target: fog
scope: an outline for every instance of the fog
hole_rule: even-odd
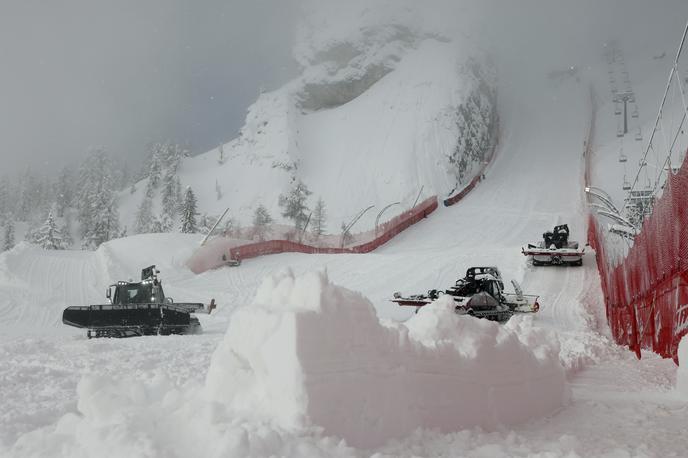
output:
[[[2,0],[0,11],[0,153],[4,172],[30,166],[47,172],[65,162],[78,160],[91,147],[101,147],[136,164],[140,162],[147,143],[168,139],[188,145],[193,152],[201,152],[233,137],[244,118],[247,106],[255,99],[260,87],[273,88],[294,73],[290,52],[296,11],[287,0],[238,1],[210,0],[195,2],[180,0],[68,0],[55,2],[38,0]]]
[[[299,0],[209,0],[194,2],[179,0],[68,0],[57,2],[34,0],[3,0],[0,15],[0,174],[13,173],[27,167],[49,172],[79,158],[91,147],[103,147],[134,165],[139,164],[148,143],[168,139],[184,144],[197,154],[233,138],[243,123],[246,109],[256,98],[260,88],[276,88],[298,73],[290,53],[301,14]],[[650,55],[668,52],[661,65],[668,66],[688,17],[687,0],[570,0],[508,0],[462,1],[436,0],[416,3],[414,7],[427,10],[418,19],[441,18],[440,26],[472,41],[477,46],[493,54],[506,81],[513,74],[557,69],[563,66],[601,64],[602,43],[611,39],[619,40],[626,55]],[[310,1],[307,8],[323,3]]]

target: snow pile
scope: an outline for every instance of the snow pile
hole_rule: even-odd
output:
[[[490,430],[549,414],[565,404],[569,394],[557,356],[558,349],[546,345],[535,332],[524,332],[528,345],[511,330],[493,323],[454,315],[451,302],[440,300],[424,309],[405,326],[385,326],[379,323],[372,304],[360,294],[331,284],[325,273],[309,273],[299,277],[288,271],[267,278],[257,292],[254,304],[236,310],[225,337],[213,355],[204,386],[177,387],[161,374],[152,374],[145,380],[116,380],[88,375],[78,384],[78,414],[66,414],[53,426],[23,435],[11,449],[15,456],[39,455],[49,449],[64,456],[95,456],[107,449],[109,456],[265,456],[270,454],[308,456],[353,455],[355,451],[334,437],[344,438],[348,445],[365,448],[381,446],[392,439],[402,438],[421,427],[447,432],[478,426]]]
[[[679,366],[677,370],[677,374],[676,387],[679,393],[684,394],[688,399],[688,337],[684,336],[679,343],[678,354]]]
[[[568,393],[556,346],[548,346],[545,341],[523,343],[516,333],[497,324],[454,314],[451,301],[440,300],[424,309],[405,326],[394,328],[381,325],[370,302],[359,294],[331,284],[325,274],[312,273],[296,278],[290,271],[266,280],[257,293],[255,304],[236,311],[224,340],[213,357],[207,380],[207,395],[244,416],[273,421],[282,428],[289,430],[318,426],[327,434],[342,437],[354,446],[367,448],[381,445],[393,438],[400,438],[421,427],[448,431],[477,426],[490,429],[521,422],[550,413],[566,402]],[[533,330],[526,338],[539,339]]]

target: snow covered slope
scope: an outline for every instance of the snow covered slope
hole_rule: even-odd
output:
[[[594,65],[579,78],[550,79],[546,66],[524,68],[500,85],[501,145],[485,179],[460,205],[441,209],[374,253],[362,255],[317,255],[285,254],[248,260],[237,268],[225,268],[193,276],[181,261],[199,243],[198,237],[135,236],[106,244],[100,253],[54,255],[21,247],[0,257],[11,269],[0,289],[0,308],[7,319],[0,320],[0,395],[4,408],[0,413],[0,455],[135,456],[227,456],[503,456],[683,456],[688,447],[684,429],[688,419],[685,403],[672,389],[677,372],[672,362],[646,356],[641,362],[606,339],[601,292],[592,254],[587,255],[581,268],[535,268],[528,265],[519,248],[556,224],[569,223],[573,239],[585,242],[581,155],[590,115],[587,78],[607,69]],[[450,433],[420,430],[374,449],[356,448],[322,431],[322,421],[287,429],[281,417],[334,410],[346,413],[338,426],[357,427],[346,408],[363,395],[351,382],[375,375],[417,381],[398,364],[377,372],[383,362],[395,361],[390,354],[367,367],[346,366],[349,362],[369,361],[370,347],[396,349],[379,344],[384,330],[366,313],[367,331],[350,324],[334,329],[306,347],[314,350],[303,367],[288,346],[313,334],[289,323],[289,315],[272,314],[261,334],[241,328],[242,315],[265,312],[249,305],[265,296],[260,282],[290,266],[297,279],[306,272],[326,269],[330,281],[368,297],[383,325],[401,328],[388,320],[407,320],[413,312],[388,302],[393,291],[418,292],[450,286],[471,265],[498,265],[506,279],[520,280],[526,292],[540,294],[541,313],[513,321],[500,330],[489,323],[462,320],[456,325],[466,327],[458,339],[476,337],[462,348],[499,348],[500,337],[523,341],[531,350],[559,348],[558,356],[543,359],[563,366],[573,392],[570,404],[556,412],[521,425],[485,423],[487,429],[471,429]],[[147,263],[159,264],[168,290],[176,299],[218,300],[218,313],[203,319],[203,335],[89,341],[78,331],[63,337],[58,312],[72,300],[99,301],[106,281],[135,275]],[[277,412],[259,403],[261,393],[279,393],[279,378],[264,375],[275,368],[287,371],[298,384],[299,368],[322,369],[320,375],[305,382],[329,396],[313,396],[310,413],[283,402]],[[446,391],[422,389],[423,403],[414,405],[416,387],[407,387],[384,406],[380,395],[370,401],[377,426],[399,427],[410,414],[421,412],[426,405],[442,406]],[[448,375],[440,349],[454,338],[445,316],[422,313],[407,321],[409,332],[424,341],[426,368]],[[290,170],[258,167],[255,180],[273,178],[269,186],[288,184]],[[215,186],[203,173],[217,159],[210,156],[185,162],[183,171],[196,164],[199,183]],[[337,107],[296,116],[305,125],[360,102],[356,100]],[[272,305],[306,309],[313,296],[301,293]],[[333,394],[317,382],[334,378],[342,386]],[[18,325],[41,337],[8,336]],[[59,287],[59,271],[78,278]],[[277,296],[292,292],[287,287],[270,289]],[[374,92],[393,71],[365,91]],[[53,289],[31,287],[47,281],[53,282]],[[257,415],[239,416],[237,406]],[[547,334],[547,346],[533,338]],[[474,374],[489,367],[476,362]],[[511,355],[509,351],[494,351],[496,356]],[[504,389],[524,388],[519,382]],[[52,262],[48,271],[37,267]],[[344,334],[352,339],[341,346]],[[327,128],[346,132],[345,126]],[[345,308],[337,313],[358,313]]]
[[[45,327],[24,323],[45,334],[41,339],[17,338],[2,340],[2,387],[7,411],[2,417],[2,442],[11,457],[39,454],[47,450],[90,456],[100,454],[105,447],[116,455],[189,456],[203,443],[206,456],[367,456],[376,451],[392,456],[452,454],[525,455],[540,452],[578,456],[660,452],[680,454],[687,447],[676,427],[688,419],[669,391],[675,372],[671,362],[649,358],[637,363],[626,351],[617,349],[603,336],[604,322],[598,320],[602,302],[593,259],[587,256],[582,268],[530,268],[519,248],[556,223],[569,222],[573,237],[583,241],[581,154],[590,112],[586,83],[549,81],[543,72],[538,80],[528,77],[511,82],[518,90],[505,92],[503,113],[505,140],[484,182],[458,206],[442,209],[435,216],[410,229],[375,253],[363,255],[277,255],[247,261],[238,268],[219,269],[195,277],[177,261],[198,243],[198,238],[159,239],[155,236],[139,236],[108,244],[111,273],[137,272],[143,253],[148,253],[162,266],[165,283],[176,287],[171,293],[181,299],[218,299],[219,314],[205,318],[203,335],[88,342],[83,336],[59,337],[52,326],[58,306],[43,311]],[[522,280],[526,291],[542,295],[540,315],[507,325],[525,342],[533,331],[551,333],[550,343],[560,345],[559,361],[567,371],[574,392],[570,405],[555,415],[501,432],[469,430],[451,434],[417,431],[406,439],[390,442],[374,451],[357,449],[311,429],[286,429],[270,415],[247,420],[219,403],[199,404],[205,376],[222,384],[224,370],[235,378],[267,370],[257,353],[233,362],[222,349],[212,364],[209,356],[220,342],[235,307],[250,304],[263,278],[290,265],[297,274],[324,267],[332,281],[369,296],[380,318],[405,318],[411,313],[386,301],[394,289],[412,292],[450,285],[468,266],[498,264],[506,279]],[[398,427],[400,402],[374,411],[383,422]],[[352,401],[342,388],[339,398],[315,403],[313,409],[329,409]],[[12,282],[38,283],[40,272],[26,268]],[[650,424],[668,434],[650,441],[644,433]],[[484,338],[481,321],[463,334]],[[439,329],[425,344],[431,346],[448,337]],[[277,364],[289,370],[297,366],[277,354]],[[429,349],[425,355],[430,365],[442,360]],[[70,294],[81,294],[82,282],[66,287]],[[26,258],[40,264],[42,253],[26,252]],[[250,405],[251,396],[238,396],[231,402]],[[32,308],[33,304],[2,304],[4,308]],[[369,373],[360,368],[350,373],[355,379]],[[237,390],[222,391],[221,387],[211,393],[231,396]],[[43,371],[40,381],[30,382],[38,369]],[[355,356],[357,346],[348,346],[346,355]],[[361,332],[361,345],[374,336]],[[441,402],[428,392],[426,402]],[[248,384],[249,389],[261,390],[269,387]],[[279,413],[288,415],[295,411],[285,407]],[[550,173],[555,162],[562,173]],[[256,334],[257,343],[269,343]],[[339,352],[322,360],[344,356]],[[402,370],[396,377],[409,379]],[[20,252],[0,255],[6,259]],[[36,393],[37,383],[46,388]]]
[[[413,7],[407,2],[388,2],[384,21],[365,5],[343,8],[349,17],[343,20],[339,12],[318,8],[306,18],[294,53],[301,68],[300,76],[275,91],[262,93],[248,111],[245,124],[237,138],[222,146],[222,162],[219,149],[183,161],[179,173],[182,186],[190,185],[197,195],[201,212],[217,216],[228,206],[233,218],[245,226],[250,224],[254,209],[261,203],[279,220],[278,195],[286,192],[295,180],[302,180],[312,192],[310,207],[321,196],[327,206],[329,232],[337,232],[341,223],[349,221],[362,209],[374,204],[378,210],[391,203],[400,201],[405,208],[411,207],[418,196],[447,195],[458,186],[473,178],[471,172],[494,143],[496,134],[495,79],[494,70],[470,42],[431,32],[418,24],[422,8]],[[144,182],[137,185],[138,192],[121,194],[123,225],[133,229],[136,209],[143,198]],[[357,231],[371,229],[376,214],[372,212],[357,225]],[[331,27],[335,13],[337,27]]]

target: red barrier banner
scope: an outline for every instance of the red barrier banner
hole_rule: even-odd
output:
[[[273,240],[251,243],[247,243],[222,237],[216,237],[197,250],[186,263],[194,273],[201,273],[207,270],[223,266],[229,262],[243,260],[265,255],[292,252],[315,254],[364,253],[372,251],[387,242],[407,228],[423,219],[436,210],[438,206],[437,197],[433,196],[379,226],[375,237],[367,242],[349,247],[315,246],[287,240]]]
[[[607,253],[607,238],[616,236],[608,234],[595,216],[591,214],[589,219],[588,240],[597,253],[597,263],[601,278],[608,321],[613,335],[617,343],[626,345],[640,357],[640,348],[651,350],[663,356],[673,358],[678,364],[677,353],[679,340],[688,333],[688,161],[684,162],[676,174],[670,172],[661,198],[656,201],[652,213],[644,222],[625,258],[614,263]]]

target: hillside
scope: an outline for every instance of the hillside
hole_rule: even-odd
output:
[[[374,204],[378,210],[391,203],[401,202],[401,207],[410,208],[416,199],[435,195],[446,196],[472,178],[472,171],[497,140],[496,94],[494,69],[470,42],[457,40],[410,25],[413,18],[403,15],[379,23],[363,9],[349,19],[361,23],[356,29],[331,29],[314,17],[306,18],[294,52],[301,69],[300,75],[277,90],[262,93],[248,111],[245,124],[235,139],[214,150],[182,161],[178,172],[182,187],[191,186],[198,197],[200,213],[218,216],[228,207],[234,221],[244,226],[250,224],[255,209],[261,203],[279,221],[278,195],[287,192],[295,181],[301,180],[312,193],[309,203],[311,210],[318,197],[324,200],[328,214],[328,232],[336,234],[342,222],[348,222],[362,209]],[[135,228],[135,215],[147,184],[145,180],[136,185],[136,193],[124,192],[120,195],[122,227]],[[376,215],[372,212],[357,225],[356,230],[371,229]],[[159,208],[159,192],[154,204],[154,214]]]

